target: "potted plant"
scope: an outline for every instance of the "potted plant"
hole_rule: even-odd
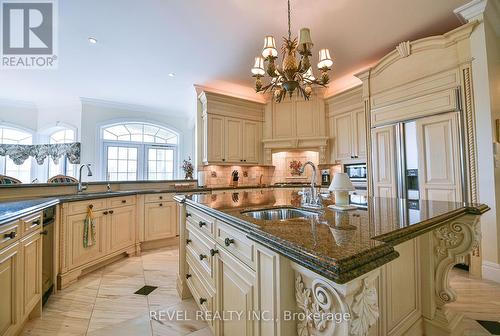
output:
[[[194,171],[193,165],[191,161],[191,157],[188,157],[188,160],[183,160],[182,168],[185,174],[185,179],[193,179],[193,169]]]

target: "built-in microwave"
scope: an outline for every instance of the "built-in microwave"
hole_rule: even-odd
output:
[[[367,164],[364,163],[360,164],[348,164],[344,165],[344,171],[353,182],[366,182],[367,180],[367,170],[366,165]]]

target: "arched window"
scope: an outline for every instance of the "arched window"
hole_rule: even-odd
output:
[[[28,158],[23,164],[17,165],[8,157],[4,156],[0,156],[0,174],[10,176],[18,179],[24,183],[31,183],[31,173],[32,159]],[[33,138],[32,134],[20,129],[8,126],[0,125],[0,144],[21,144],[28,145],[32,144]]]
[[[173,179],[177,174],[177,147],[179,140],[179,135],[175,132],[167,128],[158,125],[136,122],[123,123],[104,126],[101,133],[103,141],[104,163],[104,176],[106,180],[113,181],[140,180],[164,180]]]
[[[49,161],[48,168],[49,169],[48,174],[49,178],[58,175],[63,175],[76,176],[76,166],[70,163],[67,158],[61,158],[57,164],[54,163],[52,159],[48,158],[48,163]],[[50,135],[49,140],[49,144],[56,144],[71,143],[76,141],[76,133],[74,129],[61,129],[54,132]]]

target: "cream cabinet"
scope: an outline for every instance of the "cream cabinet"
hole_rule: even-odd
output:
[[[373,196],[378,197],[387,197],[389,198],[397,196],[396,179],[395,134],[395,127],[391,125],[372,129],[371,133],[372,141],[372,158],[373,180]]]
[[[328,113],[328,120],[330,144],[330,160],[332,163],[336,161],[341,163],[360,162],[366,162],[367,151],[366,130],[366,124],[367,124],[362,95],[361,87],[356,87],[341,93],[327,99],[326,106]]]
[[[273,115],[272,122],[273,138],[275,139],[290,138],[296,136],[296,118],[295,103],[291,101],[287,101],[279,103],[271,103],[273,107]]]
[[[145,228],[145,241],[151,241],[155,240],[175,237],[177,234],[177,226],[178,226],[176,213],[177,209],[176,202],[172,201],[145,203],[145,218],[144,222]]]
[[[24,317],[30,314],[40,301],[42,294],[42,239],[39,231],[38,231],[21,240],[21,247],[22,251],[23,267],[22,281],[23,291],[22,295],[23,299],[22,306],[23,310],[22,313]]]
[[[256,304],[257,296],[255,285],[255,273],[241,262],[223,249],[219,249],[215,263],[217,284],[216,282],[216,311],[220,314],[233,311],[243,313],[245,317],[250,316]],[[219,335],[244,335],[248,336],[255,335],[254,328],[254,321],[248,318],[219,320],[216,329]]]
[[[68,203],[63,204],[60,257],[59,274],[59,287],[63,288],[77,280],[84,270],[89,269],[95,265],[121,253],[132,254],[136,252],[136,242],[137,238],[136,229],[138,223],[137,219],[136,196],[127,196]],[[95,229],[95,244],[84,248],[83,241],[84,224],[87,216],[88,207],[92,207]]]
[[[262,160],[262,139],[264,115],[264,104],[243,99],[228,96],[203,90],[198,97],[200,102],[197,115],[198,131],[198,159],[204,164],[259,164]]]
[[[19,243],[13,243],[11,246],[0,251],[0,295],[2,302],[0,305],[0,335],[14,335],[21,322],[21,305],[22,299],[21,292],[23,288],[21,278],[22,274],[21,269],[22,268]]]

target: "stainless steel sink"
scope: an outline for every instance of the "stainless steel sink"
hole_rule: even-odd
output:
[[[258,210],[242,212],[243,215],[259,220],[278,220],[295,219],[302,218],[306,219],[316,217],[318,217],[318,213],[311,211],[293,208],[274,208],[272,209]]]

